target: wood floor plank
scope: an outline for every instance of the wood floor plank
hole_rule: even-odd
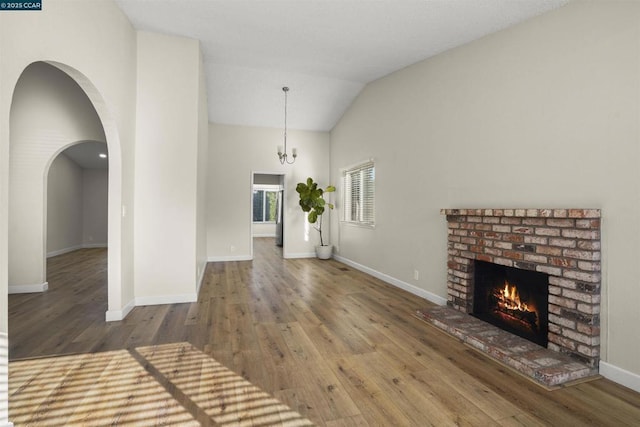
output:
[[[456,414],[457,423],[462,420],[471,425],[497,425],[502,419],[519,416],[522,412],[508,400],[490,391],[480,383],[469,377],[452,379],[449,375],[444,375],[442,370],[425,370],[409,374],[406,380],[420,388],[425,387],[429,390],[429,394],[450,412]]]
[[[312,400],[307,394],[305,388],[286,388],[278,391],[274,393],[274,397],[306,418],[314,417],[314,414],[310,411],[314,408],[309,405]]]
[[[304,387],[310,399],[309,406],[313,407],[314,413],[318,415],[318,418],[325,421],[352,416],[360,414],[359,409],[346,389],[333,372],[328,364],[324,362],[317,361],[315,362],[306,362],[298,363],[297,369],[300,374],[299,377],[298,387]]]
[[[171,304],[168,309],[153,339],[157,343],[165,343],[178,342],[184,338],[184,330],[187,325],[188,314],[191,304],[184,303],[180,304]],[[202,338],[203,341],[208,342],[206,334]]]
[[[358,416],[350,417],[329,421],[326,424],[327,427],[366,427],[370,426],[370,425],[363,416],[359,415]]]
[[[320,363],[325,360],[299,323],[295,322],[293,323],[284,323],[278,325],[282,336],[286,344],[296,360],[303,363],[308,362],[313,362]]]
[[[209,329],[207,346],[212,350],[221,351],[231,351],[231,325],[229,315],[230,304],[228,305],[224,296],[218,296],[210,299],[210,303],[209,307],[212,312],[212,324]]]
[[[346,340],[339,336],[322,324],[318,326],[309,326],[305,327],[305,332],[312,340],[318,352],[327,358],[343,355],[349,355],[353,353],[349,348],[348,344],[345,342]]]
[[[449,396],[446,379],[436,378],[430,378],[430,381],[417,381],[419,373],[404,373],[399,370],[387,359],[376,353],[361,356],[376,382],[386,395],[410,417],[413,425],[431,425],[435,426],[452,425],[483,425],[488,426],[494,424],[489,416],[460,396]]]
[[[281,333],[278,325],[270,323],[256,325],[256,330],[262,354],[267,355],[272,362],[277,366],[283,366],[292,369],[296,367],[294,355],[287,345],[285,340]]]
[[[414,425],[401,408],[389,399],[368,373],[366,364],[363,365],[356,355],[351,357],[338,359],[334,363],[334,372],[359,409],[360,413],[367,422],[371,425],[404,425],[402,426]]]
[[[258,338],[251,315],[251,311],[247,304],[232,304],[228,312],[230,327],[231,350],[235,352],[240,351],[251,351],[256,349],[259,345]]]

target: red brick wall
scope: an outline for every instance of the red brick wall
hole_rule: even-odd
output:
[[[549,273],[549,348],[567,354],[594,367],[598,365],[600,344],[600,299],[601,275],[600,210],[595,209],[444,209],[440,212],[446,216],[448,224],[448,305],[469,314],[472,310],[473,298],[473,263],[476,259],[522,269]]]

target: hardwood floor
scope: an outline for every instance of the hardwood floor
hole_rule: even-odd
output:
[[[414,310],[430,303],[333,260],[323,261],[312,259],[284,260],[272,239],[259,238],[254,241],[255,261],[209,263],[197,303],[136,307],[124,321],[105,323],[106,299],[106,250],[84,250],[49,259],[48,267],[49,291],[43,294],[9,295],[10,358],[14,360],[58,354],[91,353],[186,341],[313,422],[324,426],[426,426],[430,425],[513,426],[603,426],[640,425],[640,395],[603,378],[553,391],[545,390],[414,317]]]

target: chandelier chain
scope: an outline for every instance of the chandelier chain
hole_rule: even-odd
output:
[[[295,148],[292,149],[292,159],[290,162],[287,153],[287,103],[288,99],[287,95],[288,95],[289,88],[285,86],[282,89],[284,93],[285,98],[284,107],[284,150],[278,149],[278,154],[279,160],[281,164],[293,164],[295,161],[297,156],[297,152]]]

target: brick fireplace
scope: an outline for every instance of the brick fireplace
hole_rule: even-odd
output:
[[[433,306],[415,311],[417,317],[441,329],[481,352],[543,385],[553,388],[594,377],[597,373],[600,353],[601,226],[599,209],[442,209],[441,214],[446,215],[448,230],[447,306]],[[493,262],[497,266],[548,275],[548,279],[535,284],[548,288],[545,294],[547,310],[547,348],[473,316],[475,267]]]
[[[516,268],[549,274],[548,319],[548,349],[564,354],[594,370],[598,366],[600,351],[600,304],[601,270],[600,209],[444,209],[440,212],[447,217],[448,229],[448,248],[447,305],[463,313],[472,313],[474,282],[474,261],[479,260]]]

